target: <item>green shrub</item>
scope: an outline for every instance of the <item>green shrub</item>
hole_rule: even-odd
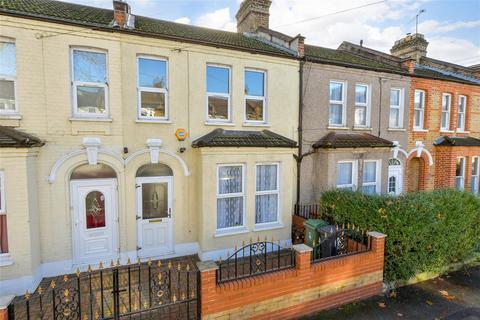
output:
[[[386,234],[385,270],[384,274],[386,281],[407,280],[417,273],[429,271],[435,272],[450,264],[462,261],[472,255],[480,240],[480,199],[467,192],[460,192],[452,190],[440,190],[431,192],[411,193],[399,197],[383,196],[370,196],[346,191],[332,190],[323,194],[321,200],[323,212],[338,223],[353,224],[364,230],[377,231]]]

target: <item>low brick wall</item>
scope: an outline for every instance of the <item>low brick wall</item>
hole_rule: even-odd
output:
[[[201,311],[202,319],[290,319],[353,301],[363,299],[381,292],[383,283],[384,249],[385,235],[371,231],[371,250],[355,254],[329,259],[311,264],[311,248],[303,244],[294,246],[296,258],[296,264],[295,268],[284,270],[220,284],[216,284],[216,275],[217,265],[212,261],[199,263],[199,268],[201,272]]]

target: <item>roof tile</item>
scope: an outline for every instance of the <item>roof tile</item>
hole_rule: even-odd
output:
[[[196,148],[201,147],[270,147],[289,148],[293,148],[297,146],[296,141],[292,140],[268,130],[256,131],[226,130],[219,128],[195,140],[191,145]]]
[[[42,140],[30,134],[18,130],[11,127],[4,126],[0,126],[0,148],[23,148],[40,147],[46,144]]]
[[[364,133],[341,133],[331,132],[313,144],[313,148],[317,149],[320,148],[328,149],[335,148],[371,148],[392,147],[394,146],[393,142],[370,134]]]

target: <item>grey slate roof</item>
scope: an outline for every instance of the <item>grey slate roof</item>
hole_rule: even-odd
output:
[[[385,147],[385,148],[394,146],[393,142],[367,133],[342,133],[330,132],[312,145],[314,149],[322,148],[326,149],[345,148],[380,148]]]
[[[291,148],[295,148],[297,145],[296,141],[290,139],[275,133],[268,130],[256,131],[226,130],[219,128],[197,139],[192,143],[192,147],[196,148],[203,147],[256,147]]]
[[[480,139],[471,137],[453,137],[444,136],[437,138],[434,143],[435,146],[457,146],[476,147],[480,147]]]
[[[199,27],[182,24],[140,16],[135,16],[135,30],[129,30],[120,29],[112,25],[113,17],[113,10],[106,9],[52,0],[0,0],[0,15],[4,14],[46,20],[53,22],[72,24],[77,25],[111,31],[119,31],[146,36],[155,37],[178,41],[197,43],[211,46],[228,48],[256,53],[294,58],[291,54],[264,43],[255,39],[236,32],[230,32]]]
[[[480,80],[470,76],[436,67],[426,66],[427,65],[416,64],[414,68],[414,75],[421,77],[431,78],[434,79],[451,81],[474,85],[480,85]]]
[[[4,126],[0,126],[0,148],[25,148],[40,147],[46,144],[42,140],[32,135],[18,130],[11,127]]]

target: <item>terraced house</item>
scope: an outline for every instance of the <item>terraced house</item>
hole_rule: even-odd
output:
[[[0,295],[19,294],[35,288],[42,278],[66,273],[118,259],[122,262],[139,258],[171,257],[198,253],[202,260],[217,259],[235,246],[252,238],[272,238],[288,245],[291,237],[291,212],[295,199],[295,159],[297,142],[298,92],[299,64],[295,52],[286,52],[247,35],[188,26],[134,15],[126,2],[113,1],[114,11],[49,0],[8,0],[0,2],[0,178],[1,185]],[[251,10],[246,5],[239,13],[239,31],[251,24]]]
[[[345,47],[351,53],[363,58],[397,67],[405,68],[411,78],[408,96],[410,112],[409,121],[404,123],[408,133],[408,143],[397,149],[401,159],[406,164],[405,191],[413,191],[449,188],[479,192],[480,152],[480,79],[478,71],[475,67],[465,67],[427,57],[428,43],[422,34],[412,34],[395,42],[390,55],[360,46],[353,45]]]

